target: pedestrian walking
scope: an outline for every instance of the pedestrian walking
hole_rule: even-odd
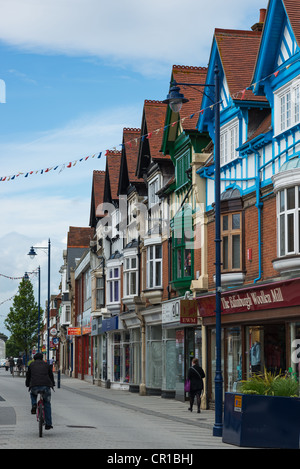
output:
[[[10,357],[9,361],[10,373],[13,374],[15,364],[14,359],[13,357]]]
[[[7,372],[8,370],[10,365],[8,357],[7,356],[5,363],[5,368]]]
[[[23,361],[21,357],[20,356],[17,360],[17,366],[19,373],[22,371],[23,365]]]
[[[205,373],[203,369],[199,366],[199,362],[197,358],[192,359],[192,367],[188,371],[188,378],[190,381],[190,392],[189,390],[190,405],[189,409],[192,413],[195,396],[197,399],[197,412],[200,413],[201,399],[203,388],[203,380],[205,377]]]

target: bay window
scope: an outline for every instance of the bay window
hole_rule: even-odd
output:
[[[300,218],[300,186],[294,186],[279,191],[277,197],[277,210],[278,234],[279,232],[278,241],[278,255],[280,257],[292,254],[300,254],[300,238],[299,234]]]

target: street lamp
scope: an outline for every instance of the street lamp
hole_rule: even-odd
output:
[[[50,261],[51,243],[49,238],[48,242],[48,246],[44,247],[34,246],[31,247],[29,252],[28,254],[32,260],[33,259],[34,259],[37,254],[34,249],[40,249],[47,250],[48,252],[48,290],[47,313],[47,361],[49,364],[49,360],[50,338],[49,334],[50,322]],[[39,305],[38,303],[39,308],[38,331],[38,335],[39,337],[40,336],[40,267],[38,268],[39,282]],[[40,344],[38,336],[38,349],[39,349]]]
[[[214,149],[215,163],[215,272],[216,294],[216,362],[215,385],[215,421],[213,431],[213,436],[222,436],[223,424],[222,414],[223,394],[223,382],[221,364],[221,238],[220,197],[220,87],[219,68],[216,63],[214,71],[214,84],[177,83],[173,80],[167,99],[162,102],[168,104],[174,112],[179,112],[183,103],[189,102],[181,93],[179,85],[195,87],[195,86],[214,87],[215,93],[214,107],[215,133]]]

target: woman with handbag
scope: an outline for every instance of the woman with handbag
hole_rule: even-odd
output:
[[[201,400],[201,396],[203,389],[203,380],[205,376],[204,370],[199,366],[199,362],[197,358],[192,359],[192,366],[188,372],[188,378],[190,381],[190,392],[189,390],[190,405],[189,409],[192,413],[195,396],[197,397],[197,408],[198,408],[197,412],[200,413]]]

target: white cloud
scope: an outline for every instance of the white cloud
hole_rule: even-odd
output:
[[[40,52],[98,56],[120,63],[132,64],[133,69],[141,69],[150,64],[152,73],[158,65],[177,63],[193,65],[206,65],[214,28],[248,29],[259,19],[259,8],[267,7],[267,0],[253,0],[249,3],[238,0],[215,0],[208,2],[201,0],[188,0],[184,3],[180,0],[154,0],[147,2],[132,0],[122,0],[111,2],[99,0],[0,0],[1,13],[0,20],[0,38],[9,43],[31,51]]]

